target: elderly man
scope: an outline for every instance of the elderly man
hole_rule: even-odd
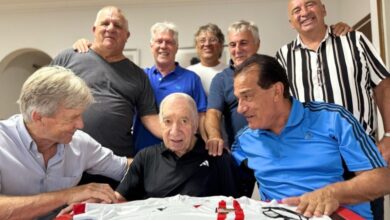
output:
[[[390,180],[390,170],[386,168],[386,164],[372,140],[352,115],[342,107],[334,104],[313,102],[301,103],[289,95],[289,83],[285,72],[276,59],[263,55],[254,55],[239,66],[236,70],[234,81],[234,93],[238,99],[238,112],[247,119],[248,125],[236,138],[232,151],[233,156],[238,162],[246,165],[255,172],[256,178],[260,185],[261,200],[276,199],[294,205],[298,205],[298,211],[309,217],[313,215],[329,215],[337,209],[339,205],[345,205],[367,219],[372,219],[369,203],[361,203],[390,192],[387,184]],[[347,181],[343,181],[343,162],[349,171],[355,172],[357,176]]]
[[[128,30],[128,23],[124,15],[120,9],[112,6],[102,8],[98,13],[92,30],[95,37],[90,50],[86,53],[78,53],[71,49],[65,51],[60,54],[53,60],[53,64],[67,67],[71,69],[79,76],[85,80],[90,87],[95,98],[96,102],[89,107],[84,114],[85,122],[85,126],[83,130],[89,134],[103,145],[108,147],[113,150],[115,154],[122,156],[131,157],[135,155],[132,132],[133,118],[136,112],[141,119],[143,124],[157,136],[161,136],[158,121],[157,110],[154,95],[148,79],[142,70],[123,55],[123,50],[126,42],[130,34]],[[109,182],[101,176],[97,178],[87,178],[85,182],[97,181],[102,182]],[[111,182],[112,186],[116,186],[115,182]]]
[[[200,116],[199,120],[200,126],[200,130],[203,134],[203,125],[204,117],[207,106],[207,98],[203,88],[199,77],[193,72],[181,67],[175,60],[176,55],[178,48],[178,32],[176,27],[177,26],[170,22],[157,22],[150,28],[151,36],[150,45],[152,54],[156,64],[150,68],[146,68],[145,72],[149,79],[155,95],[157,104],[159,106],[162,100],[168,95],[177,92],[185,93],[191,96],[195,102]],[[161,140],[155,137],[137,120],[134,125],[134,138],[137,151],[144,148],[161,142]]]
[[[116,194],[120,200],[130,200],[145,199],[151,197],[165,197],[180,194],[194,196],[201,196],[224,195],[237,196],[238,189],[236,183],[236,168],[230,154],[224,151],[221,157],[214,157],[210,156],[205,148],[205,142],[197,135],[198,123],[198,117],[197,106],[191,97],[183,93],[173,93],[164,98],[160,105],[160,121],[162,129],[163,139],[163,143],[143,149],[135,157],[126,175],[116,190]]]
[[[374,141],[377,137],[377,105],[382,116],[385,131],[385,135],[380,139],[378,146],[385,160],[390,161],[390,74],[386,69],[379,55],[371,44],[363,34],[357,31],[353,31],[344,36],[335,36],[332,31],[325,23],[326,9],[320,0],[288,0],[288,15],[290,24],[298,33],[297,39],[279,49],[277,56],[278,60],[286,70],[291,86],[292,95],[303,102],[310,101],[323,101],[342,105],[353,114]],[[380,216],[376,219],[383,219],[383,210],[377,210]],[[377,201],[380,205],[384,200]]]
[[[208,95],[211,83],[211,82],[215,75],[223,71],[228,66],[219,60],[222,54],[224,43],[224,36],[222,32],[218,26],[209,22],[208,24],[199,27],[199,28],[195,34],[195,46],[200,62],[196,64],[186,67],[188,69],[195,72],[201,79],[203,87]]]
[[[75,187],[81,178],[83,171],[95,174],[105,175],[118,181],[124,176],[127,166],[127,158],[115,156],[111,150],[103,147],[87,134],[78,130],[83,128],[82,112],[93,102],[93,98],[88,87],[83,80],[76,76],[70,70],[60,67],[44,67],[32,74],[23,85],[19,101],[21,114],[15,115],[8,119],[0,122],[0,219],[20,219],[35,218],[46,215],[47,219],[51,219],[56,212],[54,210],[64,205],[82,201],[92,198],[109,202],[116,202],[114,192],[107,184],[90,184],[83,186]]]

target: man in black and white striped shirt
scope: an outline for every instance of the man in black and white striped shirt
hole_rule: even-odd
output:
[[[376,106],[378,106],[383,119],[386,135],[379,141],[378,146],[383,156],[388,163],[390,162],[390,75],[372,44],[361,32],[353,31],[344,36],[336,37],[325,23],[326,9],[320,0],[288,0],[288,15],[290,24],[298,33],[298,37],[290,43],[284,46],[277,52],[276,57],[286,70],[291,86],[292,95],[302,101],[322,101],[334,103],[344,106],[356,117],[370,136],[374,139],[377,131],[377,123]]]

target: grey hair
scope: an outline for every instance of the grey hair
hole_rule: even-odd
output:
[[[241,20],[231,24],[228,28],[228,34],[233,33],[237,33],[245,31],[250,31],[253,37],[258,44],[260,43],[260,39],[258,27],[256,26],[254,22],[242,20]]]
[[[70,70],[59,66],[48,66],[40,69],[33,73],[25,82],[22,87],[20,96],[17,102],[24,120],[27,123],[32,121],[31,115],[33,111],[39,112],[43,116],[51,116],[55,114],[59,106],[62,106],[66,108],[87,108],[94,100],[89,88],[84,81]]]
[[[214,35],[218,40],[218,41],[223,47],[225,40],[224,35],[221,30],[218,26],[212,23],[209,23],[205,25],[199,27],[194,36],[194,41],[196,46],[197,44],[197,40],[198,36],[202,33],[210,33]],[[219,59],[222,55],[222,49],[219,55]]]
[[[163,21],[165,22],[158,22],[153,25],[150,30],[151,34],[151,37],[150,42],[153,43],[155,35],[158,33],[161,33],[169,31],[170,32],[173,34],[173,37],[176,45],[178,45],[178,32],[177,28],[175,24],[171,22]]]
[[[192,97],[185,93],[172,93],[164,98],[160,104],[159,110],[160,109],[159,115],[159,119],[161,123],[163,121],[164,111],[164,107],[168,101],[180,99],[184,100],[187,102],[187,106],[191,112],[192,118],[195,125],[199,124],[198,123],[199,118],[196,104]],[[170,106],[168,107],[174,108],[174,106]]]
[[[127,31],[129,30],[128,23],[128,21],[124,15],[121,9],[115,6],[106,6],[104,7],[98,11],[94,24],[94,26],[98,26],[99,24],[100,16],[101,16],[103,12],[108,11],[116,11],[124,21],[125,23],[125,27]]]

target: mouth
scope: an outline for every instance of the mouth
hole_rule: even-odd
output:
[[[306,26],[312,24],[315,19],[315,18],[311,16],[309,17],[308,17],[304,19],[303,18],[300,22],[301,25]]]

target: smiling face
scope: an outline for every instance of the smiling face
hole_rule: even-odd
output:
[[[318,31],[320,29],[326,28],[324,18],[326,15],[326,11],[325,7],[320,0],[290,0],[288,6],[288,14],[290,25],[295,29],[301,34],[309,33],[314,31]]]
[[[198,123],[196,117],[194,117],[195,112],[191,110],[188,101],[183,98],[179,97],[179,98],[167,100],[164,104],[163,109],[161,109],[162,114],[161,118],[161,122],[163,141],[167,148],[174,152],[174,153],[180,157],[192,149],[194,145],[195,136],[194,135],[196,132],[198,127],[197,125]]]
[[[54,115],[50,116],[41,116],[39,122],[41,129],[42,133],[39,138],[51,142],[56,143],[67,144],[71,141],[74,134],[78,129],[82,129],[84,125],[83,123],[82,114],[85,109],[83,108],[69,109],[60,106]]]
[[[248,125],[251,129],[271,129],[275,120],[275,113],[274,90],[274,86],[270,86],[269,90],[261,88],[258,84],[258,78],[259,66],[254,65],[245,70],[245,73],[242,73],[235,77],[234,82],[234,94],[238,100],[238,105],[237,112],[241,114],[247,119]]]
[[[258,51],[260,42],[256,42],[255,38],[249,30],[244,30],[246,31],[234,32],[230,32],[228,35],[229,43],[228,45],[231,59],[232,59],[235,66],[239,65],[244,61],[257,52]]]
[[[151,43],[151,50],[154,58],[157,65],[170,65],[174,64],[175,60],[175,58],[178,48],[177,42],[175,41],[173,33],[170,31],[164,31],[162,32],[156,32]]]
[[[223,48],[222,42],[219,42],[218,38],[213,33],[205,31],[202,31],[196,38],[196,47],[197,53],[200,59],[202,64],[207,63],[219,64],[219,58],[222,52],[222,48]]]
[[[105,51],[111,54],[121,54],[123,50],[127,40],[130,35],[128,29],[128,25],[127,21],[120,11],[116,8],[112,7],[108,7],[103,9],[99,12],[94,25],[93,29],[94,37],[95,37],[93,46]]]

